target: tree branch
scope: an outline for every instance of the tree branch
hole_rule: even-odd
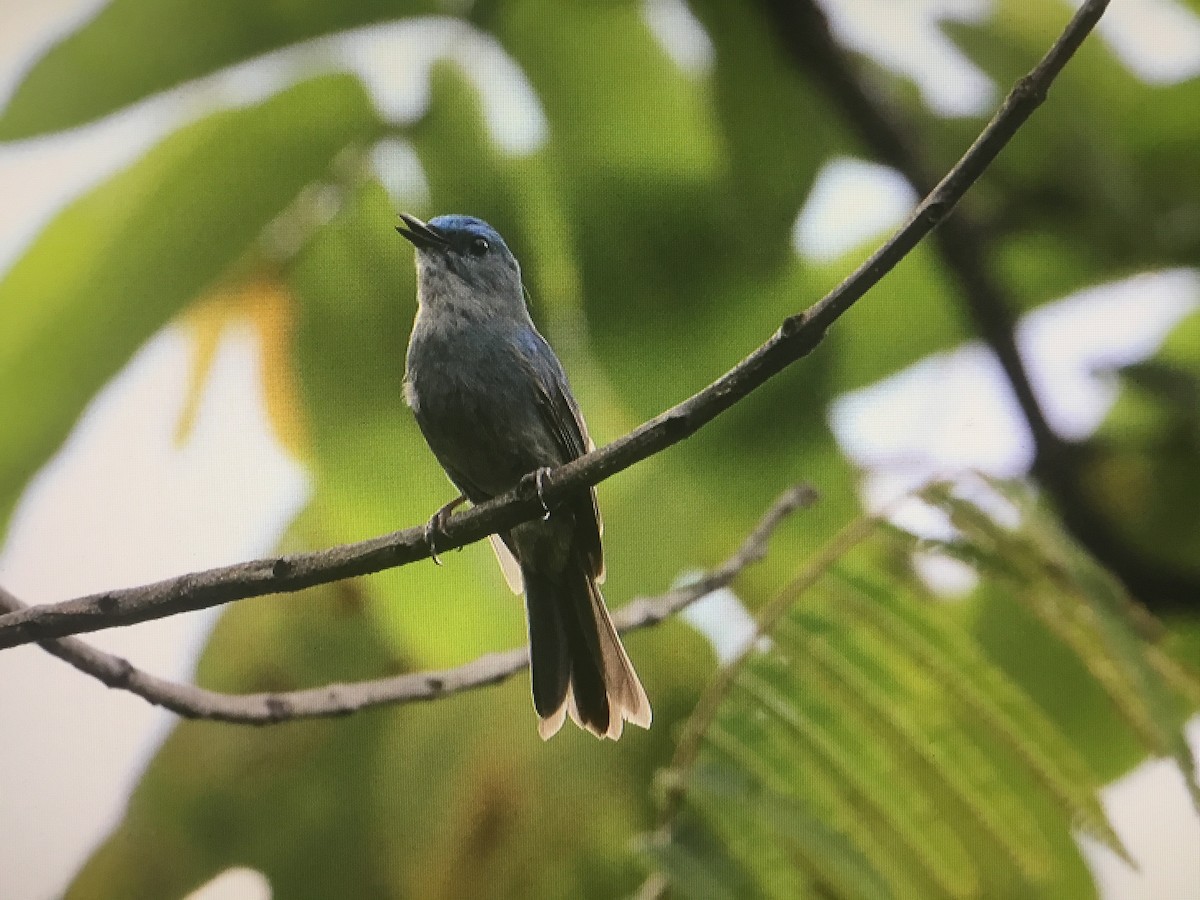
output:
[[[371,707],[433,700],[503,681],[528,666],[528,648],[520,648],[486,655],[453,669],[412,673],[387,678],[284,693],[228,694],[162,679],[134,667],[126,660],[97,649],[74,637],[40,642],[44,650],[108,686],[130,692],[187,718],[215,720],[241,724],[265,725],[296,719],[341,716]],[[622,632],[653,626],[713,591],[727,586],[746,568],[764,559],[774,530],[791,514],[814,503],[817,494],[810,486],[796,486],[780,495],[735,553],[704,577],[654,598],[636,599],[613,614],[614,622]],[[30,608],[0,586],[0,609],[16,612]]]
[[[920,196],[928,193],[934,184],[918,145],[885,103],[873,96],[841,46],[833,38],[827,19],[815,0],[761,0],[794,62],[827,92],[839,112],[850,124],[873,155],[899,172]],[[959,285],[975,324],[993,349],[1011,385],[1039,448],[1062,442],[1046,420],[1013,337],[1015,322],[1007,296],[987,268],[982,231],[967,210],[959,210],[933,237]],[[1110,0],[1090,3],[1097,21]]]
[[[1086,449],[1059,436],[1051,427],[1035,393],[1015,340],[1016,304],[988,267],[985,231],[967,210],[960,210],[935,232],[937,246],[951,276],[956,279],[977,332],[994,352],[1010,384],[1031,433],[1035,448],[1034,472],[1052,498],[1066,526],[1085,547],[1119,577],[1134,596],[1148,608],[1158,611],[1194,608],[1200,594],[1200,581],[1192,574],[1144,557],[1115,532],[1110,521],[1096,509],[1081,479],[1086,464]],[[833,39],[827,19],[815,0],[760,0],[781,41],[797,66],[821,86],[873,156],[898,171],[920,195],[926,193],[933,183],[916,142],[884,102],[874,96],[841,46]],[[1099,0],[1084,5],[1076,19],[1088,14],[1093,25],[1108,5],[1108,0]]]
[[[786,318],[772,337],[711,385],[613,442],[555,470],[543,480],[544,493],[551,505],[685,439],[819,345],[827,329],[941,222],[1045,98],[1048,88],[1099,18],[1106,3],[1091,0],[1083,5],[1046,55],[1030,73],[1017,82],[985,129],[952,169],[923,200],[902,227],[846,280],[806,311]],[[374,539],[311,553],[257,561],[194,573],[139,587],[110,591],[56,604],[30,607],[0,616],[0,649],[205,608],[252,596],[295,591],[317,584],[375,572],[426,558],[431,552],[420,526]],[[541,507],[529,476],[511,492],[451,518],[438,545],[442,551],[465,545],[534,517]]]

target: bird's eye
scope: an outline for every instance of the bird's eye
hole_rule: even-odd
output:
[[[471,243],[469,247],[469,252],[476,257],[482,257],[490,250],[490,243],[484,237],[476,237]]]

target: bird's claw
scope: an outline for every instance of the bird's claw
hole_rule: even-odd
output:
[[[548,521],[551,515],[551,511],[546,501],[544,494],[544,478],[551,470],[547,467],[542,467],[537,469],[534,475],[535,486],[538,499],[544,511],[543,521]]]
[[[436,513],[426,524],[424,530],[424,537],[430,551],[430,557],[434,564],[440,566],[444,565],[438,555],[435,545],[435,536],[440,530],[440,523],[435,525],[435,520],[439,517]]]
[[[435,542],[436,537],[443,531],[446,522],[456,508],[465,502],[465,497],[460,496],[437,510],[425,525],[424,536],[430,551],[430,557],[437,567],[443,564],[437,553]]]

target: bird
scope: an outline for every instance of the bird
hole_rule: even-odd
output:
[[[478,217],[446,214],[426,222],[403,212],[396,230],[414,246],[417,277],[417,310],[406,355],[405,398],[430,449],[461,495],[434,514],[425,532],[431,546],[455,508],[467,500],[477,504],[504,493],[533,474],[541,497],[541,475],[594,449],[562,365],[531,319],[519,263],[497,230]],[[539,718],[538,733],[546,741],[559,731],[568,715],[577,725],[600,738],[619,739],[626,721],[648,729],[653,715],[648,697],[612,622],[599,587],[605,576],[601,517],[594,488],[588,488],[537,518],[490,537],[508,586],[525,597],[533,706]]]

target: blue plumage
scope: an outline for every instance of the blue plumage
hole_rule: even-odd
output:
[[[407,354],[406,396],[427,442],[445,471],[467,499],[478,503],[511,489],[528,473],[568,462],[591,449],[590,438],[560,362],[534,326],[525,303],[519,265],[498,231],[478,218],[458,215],[439,216],[427,223],[403,214],[404,227],[396,229],[417,247],[418,310]],[[619,737],[625,720],[648,728],[651,715],[648,700],[611,623],[598,588],[604,574],[600,514],[592,490],[555,509],[548,519],[525,523],[498,537],[520,567],[526,599],[534,701],[543,738],[556,732],[567,714],[598,736]]]

